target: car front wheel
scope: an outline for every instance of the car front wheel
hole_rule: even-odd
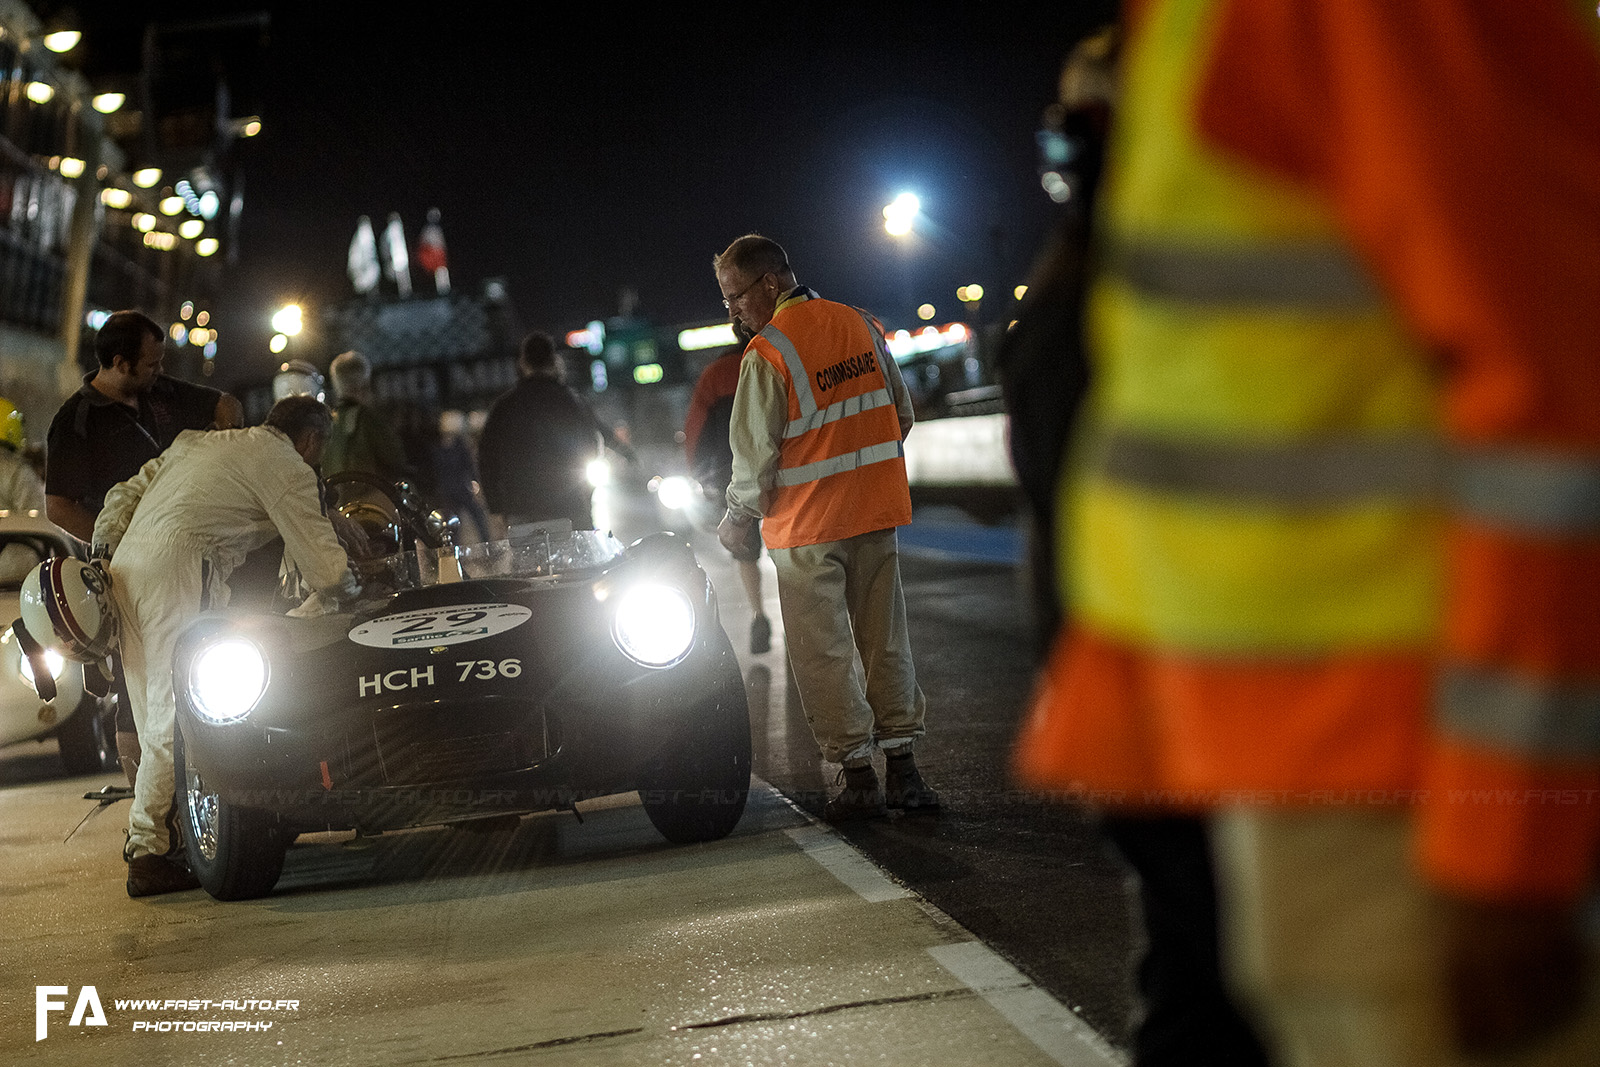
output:
[[[751,743],[746,705],[740,698],[694,729],[688,730],[659,754],[642,777],[639,792],[644,811],[658,831],[674,844],[717,840],[730,834],[742,815],[748,796],[751,768]]]
[[[289,841],[274,814],[233,804],[214,789],[202,772],[187,761],[180,730],[175,740],[175,772],[179,787],[179,818],[190,867],[205,890],[218,900],[251,899],[269,894],[282,872]]]

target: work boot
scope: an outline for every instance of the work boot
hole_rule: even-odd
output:
[[[762,654],[770,651],[772,630],[770,620],[764,615],[758,615],[753,619],[750,629],[750,653],[755,654]]]
[[[886,807],[904,810],[909,813],[936,811],[940,806],[939,794],[925,783],[916,766],[913,753],[907,750],[904,754],[888,754],[886,758],[885,797]]]
[[[887,816],[887,810],[875,771],[870,764],[859,768],[842,768],[835,783],[842,784],[843,789],[825,804],[824,819],[830,823],[839,823]]]
[[[199,881],[186,865],[179,860],[156,854],[147,854],[134,857],[128,861],[127,894],[134,898],[190,890],[200,887]]]

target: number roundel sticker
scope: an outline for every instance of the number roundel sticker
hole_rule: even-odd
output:
[[[382,649],[453,645],[480,640],[508,631],[528,620],[532,613],[527,607],[504,603],[455,605],[416,610],[379,616],[352,629],[348,635],[351,640],[364,646]]]

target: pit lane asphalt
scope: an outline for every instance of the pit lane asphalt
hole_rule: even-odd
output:
[[[900,531],[901,567],[918,680],[928,702],[927,734],[917,745],[919,768],[941,794],[943,810],[937,817],[901,815],[842,827],[841,834],[884,869],[964,925],[1120,1048],[1126,1048],[1136,1008],[1129,958],[1138,937],[1128,877],[1121,865],[1107,856],[1083,808],[1017,788],[1006,770],[1033,676],[1033,645],[1022,573],[1022,539],[1015,524],[983,525],[952,507],[918,507],[913,523]],[[772,652],[761,656],[748,653],[750,611],[730,558],[716,545],[713,533],[685,529],[718,591],[723,622],[742,660],[750,701],[756,772],[817,818],[834,783],[824,772],[787,667],[774,573],[763,554],[763,599],[774,628]]]
[[[7,843],[0,887],[10,921],[0,936],[0,1060],[192,1062],[205,1035],[107,1038],[54,1020],[50,1045],[34,1045],[32,984],[99,984],[105,996],[267,995],[304,998],[315,1011],[279,1026],[287,1044],[225,1037],[215,1053],[235,1063],[452,1062],[504,1058],[577,1063],[732,1062],[1111,1063],[1117,1060],[1078,1020],[1120,1045],[1130,1010],[1124,963],[1129,934],[1122,874],[1101,855],[1081,813],[1010,790],[1003,769],[1030,672],[1013,567],[966,557],[938,537],[903,560],[913,638],[932,725],[919,759],[946,798],[944,815],[853,826],[843,836],[889,873],[850,868],[853,853],[771,790],[758,787],[748,815],[730,840],[681,850],[663,845],[628,798],[588,809],[581,828],[569,815],[530,816],[508,837],[435,829],[385,836],[356,851],[340,839],[302,839],[274,898],[219,906],[199,892],[133,902],[122,895],[115,851],[127,809],[115,805],[66,842],[60,839],[88,807],[80,793],[115,778],[60,780],[52,746],[0,753],[0,839]],[[781,656],[781,624],[774,653],[744,657],[759,772],[806,810],[818,811],[828,788]],[[713,545],[700,553],[718,585],[728,630],[742,639],[749,620],[729,562]],[[1044,1046],[1024,1039],[1031,1024],[1047,1035]],[[769,571],[769,614],[779,619]],[[822,863],[842,856],[846,873]]]

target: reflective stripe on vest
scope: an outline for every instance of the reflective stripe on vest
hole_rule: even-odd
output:
[[[876,463],[899,458],[903,455],[901,442],[896,441],[876,445],[827,459],[794,467],[780,469],[777,473],[776,484],[783,487],[795,486]]]
[[[783,436],[790,439],[826,424],[865,411],[894,404],[894,400],[887,387],[837,402],[824,409],[818,408],[810,387],[809,374],[794,345],[783,332],[770,324],[759,335],[773,345],[783,359],[792,383],[806,382],[805,390],[796,385],[794,389],[801,415],[786,425]],[[867,317],[857,309],[866,324],[873,343],[881,377],[887,383],[888,375],[881,364],[886,355],[882,348],[878,332]],[[784,481],[780,473],[779,484],[797,484]]]
[[[1347,436],[1274,444],[1181,440],[1124,430],[1107,435],[1094,453],[1090,468],[1123,485],[1158,491],[1224,497],[1294,509],[1321,508],[1381,497],[1448,500],[1462,517],[1495,526],[1548,535],[1574,535],[1600,532],[1600,464],[1520,452],[1479,450],[1451,457],[1436,439],[1415,434],[1362,438]]]
[[[814,396],[809,372],[792,341],[770,322],[759,335],[774,347],[784,362],[800,414],[786,424],[783,435],[786,440],[795,438],[832,422],[878,408],[893,406],[894,400],[887,386],[848,398],[819,409]],[[790,487],[903,456],[903,443],[897,438],[891,442],[885,442],[821,460],[777,470],[776,486]],[[879,333],[868,316],[859,309],[854,309],[867,328],[881,380],[887,383],[890,377],[882,362],[889,358]]]
[[[1440,680],[1438,719],[1445,732],[1459,738],[1539,756],[1558,758],[1600,758],[1600,685],[1569,682],[1557,683],[1516,676],[1501,672],[1455,666],[1445,671]]]
[[[1363,266],[1342,246],[1310,242],[1252,245],[1248,247],[1212,248],[1143,241],[1111,242],[1102,251],[1104,271],[1120,277],[1143,296],[1217,306],[1244,305],[1266,309],[1275,307],[1345,309],[1381,307],[1381,294]]]

